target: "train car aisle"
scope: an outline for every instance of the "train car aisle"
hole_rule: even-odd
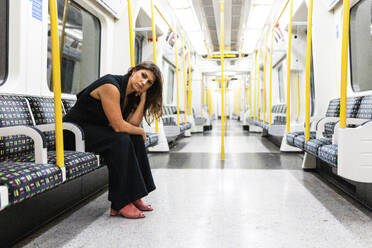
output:
[[[219,150],[220,136],[218,123],[214,123],[214,130],[210,133],[196,135],[180,140],[169,154],[151,154],[150,158],[157,190],[145,199],[156,209],[152,212],[146,212],[146,219],[132,220],[109,216],[109,205],[106,192],[75,211],[66,214],[17,246],[18,247],[201,247],[274,247],[372,247],[372,237],[369,233],[372,229],[371,214],[361,208],[353,201],[321,180],[315,173],[301,171],[302,156],[295,154],[283,154],[270,142],[258,135],[243,133],[238,122],[229,121],[226,143],[226,162],[219,161]]]

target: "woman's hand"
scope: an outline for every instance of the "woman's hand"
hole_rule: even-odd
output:
[[[146,98],[146,91],[144,91],[140,96],[140,100],[142,103],[142,100],[145,104]]]

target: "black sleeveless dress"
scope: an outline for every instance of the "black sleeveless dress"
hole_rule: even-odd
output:
[[[145,196],[156,188],[153,179],[143,139],[141,135],[131,135],[127,133],[120,132],[116,132],[109,126],[109,122],[105,114],[100,100],[97,100],[90,96],[91,91],[104,84],[112,84],[117,87],[120,92],[120,103],[124,121],[133,110],[134,102],[140,99],[133,96],[127,96],[128,100],[127,106],[123,109],[125,94],[129,78],[128,74],[123,76],[110,74],[98,79],[78,94],[76,103],[66,115],[63,120],[66,122],[72,122],[77,124],[84,130],[86,151],[97,153],[101,155],[108,166],[109,174],[109,199],[112,209],[119,210],[130,203]],[[65,133],[65,142],[67,147],[73,146],[73,138]]]

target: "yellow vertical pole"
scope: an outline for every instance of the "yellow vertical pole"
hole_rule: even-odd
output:
[[[312,44],[312,22],[313,4],[313,0],[309,0],[308,16],[307,31],[307,45],[306,66],[306,97],[305,128],[305,142],[309,141],[310,135],[310,88],[311,60],[312,52],[311,54],[312,48],[311,50]]]
[[[264,68],[263,85],[263,123],[267,122],[266,121],[266,71],[267,65],[266,67],[267,61],[267,40],[268,32],[266,32],[265,42],[264,49]]]
[[[154,7],[153,0],[151,0],[151,8],[152,26],[152,33],[153,49],[153,53],[154,63],[157,64],[157,56],[156,39],[156,30],[154,16]],[[155,132],[158,133],[159,131],[159,127],[158,118],[156,118],[155,125]]]
[[[203,77],[201,72],[200,75],[200,79],[201,83],[200,81],[201,89],[201,100],[200,98],[201,102],[201,118],[203,118],[203,108],[204,94],[203,81]]]
[[[293,0],[290,0],[290,20],[288,26],[288,42],[287,61],[287,103],[286,124],[286,132],[289,133],[290,131],[290,109],[291,111],[290,104],[290,86],[291,66],[291,51],[292,31],[292,26],[293,4]]]
[[[51,29],[52,51],[52,68],[53,66],[52,74],[53,82],[54,100],[55,122],[56,144],[56,164],[65,171],[64,158],[63,142],[62,115],[62,111],[61,88],[61,81],[60,62],[58,28],[57,5],[56,0],[49,0],[50,21]]]
[[[250,81],[251,81],[250,86],[250,104],[249,102],[250,106],[250,117],[253,117],[253,112],[254,114],[253,107],[253,102],[252,104],[253,98],[255,99],[255,97],[252,97],[253,96],[252,92],[254,89],[253,83],[254,83],[253,79],[254,75],[253,68],[252,68],[251,72],[250,76],[251,74]]]
[[[256,119],[257,113],[257,107],[256,109],[257,103],[257,50],[255,53],[255,57],[254,72],[255,70],[254,75],[254,93],[253,91],[254,95],[254,119]]]
[[[225,130],[224,116],[225,116],[225,90],[224,69],[224,0],[221,0],[220,5],[220,44],[221,64],[221,115],[221,160],[225,160],[224,142]]]
[[[259,110],[260,102],[260,63],[261,51],[259,48],[258,52],[258,56],[257,71],[257,76],[256,80],[257,88],[257,100],[256,107],[257,111],[256,120],[259,121],[260,113],[260,108]]]
[[[191,81],[192,83],[191,76],[191,57],[190,52],[191,54],[191,47],[189,43],[188,48],[188,114],[191,115],[192,115],[192,94]]]
[[[300,89],[299,78],[298,75],[296,79],[297,91],[297,113],[296,118],[298,119],[300,115]]]
[[[274,28],[271,33],[271,38],[270,55],[270,83],[269,81],[270,86],[269,100],[269,125],[273,124],[272,123],[272,73],[273,53],[273,44]]]
[[[182,52],[183,68],[183,72],[184,90],[184,113],[185,123],[187,123],[187,100],[186,79],[186,73],[185,58],[184,41],[184,37],[182,34]]]
[[[176,74],[177,92],[177,124],[179,127],[180,123],[180,111],[179,94],[179,70],[178,55],[177,38],[177,34],[178,33],[174,32],[175,38],[175,50],[176,68]]]
[[[128,2],[128,12],[129,26],[129,30],[130,48],[130,56],[131,60],[130,61],[131,67],[133,67],[135,66],[135,62],[134,41],[133,22],[132,13],[132,9],[131,0],[127,0]]]
[[[348,73],[347,75],[348,65],[348,53],[349,31],[349,26],[350,4],[350,0],[344,0],[343,3],[343,23],[342,40],[341,63],[341,85],[340,108],[340,128],[346,128],[346,108],[347,88],[347,79]]]

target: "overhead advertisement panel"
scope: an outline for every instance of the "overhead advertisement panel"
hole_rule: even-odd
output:
[[[118,19],[120,18],[120,14],[123,9],[125,2],[124,0],[95,0],[108,11],[115,17]]]

